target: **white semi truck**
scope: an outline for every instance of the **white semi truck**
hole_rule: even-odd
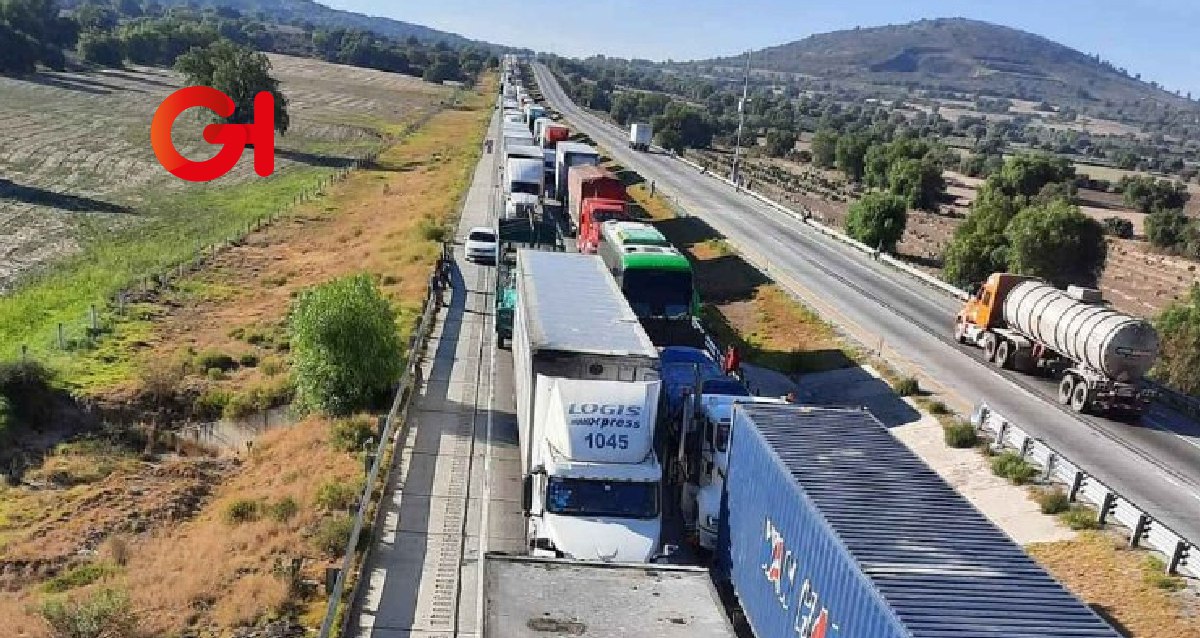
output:
[[[660,386],[657,351],[598,256],[519,249],[516,262],[516,300],[512,336],[516,398],[528,547],[534,555],[612,562],[647,562],[660,555],[662,468],[653,447]]]
[[[586,144],[575,142],[559,142],[556,146],[555,195],[565,207],[567,203],[568,174],[572,166],[590,165],[594,166],[599,164],[599,152],[594,148]]]
[[[633,123],[630,127],[629,147],[633,149],[644,152],[649,150],[653,134],[651,125],[647,123]]]
[[[505,191],[506,196],[522,193],[538,197],[542,195],[544,188],[544,181],[543,160],[526,157],[511,157],[506,160],[504,175]]]

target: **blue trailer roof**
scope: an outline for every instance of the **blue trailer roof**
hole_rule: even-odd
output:
[[[735,587],[759,638],[773,638],[782,627],[803,621],[818,623],[827,638],[876,637],[946,638],[1001,637],[1076,637],[1117,638],[1117,632],[1069,592],[865,410],[769,404],[742,404],[735,408],[727,497],[722,516],[722,533],[732,540],[731,565]],[[783,605],[788,591],[798,594],[794,605]]]

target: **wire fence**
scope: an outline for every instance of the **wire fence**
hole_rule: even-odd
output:
[[[1147,547],[1161,552],[1168,557],[1165,570],[1170,574],[1187,574],[1200,578],[1200,562],[1194,564],[1189,560],[1196,546],[1195,542],[1184,537],[1150,515],[1136,504],[1109,487],[1086,470],[1039,439],[1034,438],[993,410],[985,403],[979,403],[970,419],[974,426],[991,437],[994,449],[1011,449],[1016,451],[1022,459],[1042,469],[1042,480],[1063,484],[1067,490],[1068,499],[1072,502],[1085,502],[1097,507],[1097,523],[1102,526],[1115,522],[1129,531],[1128,542],[1131,547]]]

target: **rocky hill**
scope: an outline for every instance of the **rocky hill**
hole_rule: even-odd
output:
[[[1081,102],[1122,104],[1147,98],[1179,107],[1195,104],[1124,72],[1096,55],[1090,55],[1027,32],[976,20],[951,18],[824,33],[753,53],[754,69],[800,74],[834,82],[915,87],[1066,103]],[[742,58],[721,58],[693,63],[700,66],[740,67]]]

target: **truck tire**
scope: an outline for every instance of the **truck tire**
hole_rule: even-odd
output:
[[[1076,384],[1072,394],[1071,403],[1071,408],[1078,413],[1084,413],[1090,408],[1092,401],[1091,393],[1086,383],[1080,383]]]
[[[987,334],[984,339],[983,347],[986,360],[994,362],[998,347],[997,337],[993,334]]]
[[[995,356],[995,362],[997,366],[1003,369],[1011,369],[1013,362],[1015,346],[1009,340],[1001,340],[997,346]]]
[[[1058,399],[1061,405],[1069,405],[1071,401],[1075,386],[1075,380],[1074,376],[1070,374],[1065,374],[1059,384]]]

